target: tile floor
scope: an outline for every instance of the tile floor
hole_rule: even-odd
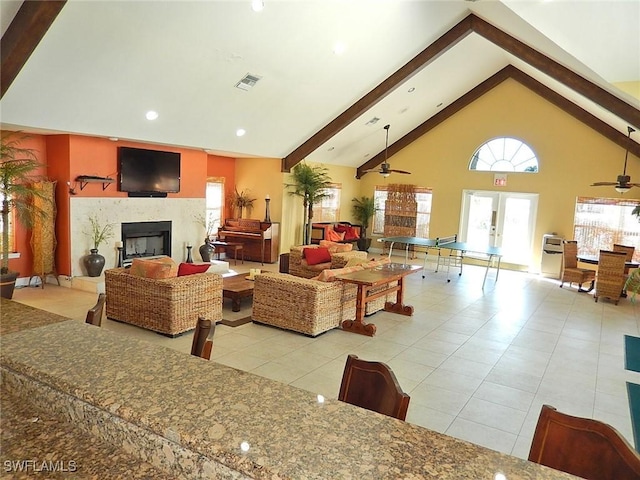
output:
[[[336,398],[338,392],[346,355],[351,352],[365,359],[387,362],[395,372],[402,387],[411,397],[407,421],[526,459],[541,405],[547,403],[567,413],[600,419],[614,426],[633,444],[625,381],[640,383],[640,374],[624,370],[623,334],[640,335],[640,298],[636,304],[623,298],[618,306],[602,300],[595,304],[592,294],[578,293],[575,288],[558,288],[558,281],[524,273],[502,270],[496,283],[493,270],[489,275],[484,292],[481,287],[484,268],[465,265],[464,275],[460,278],[455,270],[448,284],[444,273],[435,274],[429,266],[424,280],[419,272],[406,279],[405,303],[416,307],[412,318],[379,311],[367,320],[377,325],[377,334],[372,338],[335,330],[314,338],[251,323],[235,328],[219,325],[216,330],[212,360],[301,388]],[[95,303],[96,294],[46,284],[45,289],[25,288],[15,291],[15,300],[83,321],[87,309]],[[103,319],[103,327],[188,353],[190,349],[191,333],[172,339],[135,327]],[[229,320],[250,315],[251,301],[244,298],[241,312],[232,313],[230,301],[225,300],[223,316]],[[245,264],[230,267],[241,274],[250,268],[277,270],[277,265]]]

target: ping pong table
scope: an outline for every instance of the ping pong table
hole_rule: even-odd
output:
[[[449,269],[453,260],[456,266],[460,268],[460,277],[462,274],[462,262],[467,253],[483,255],[484,257],[469,256],[469,258],[486,263],[486,268],[482,286],[484,288],[489,270],[495,260],[497,260],[496,275],[496,282],[499,274],[502,252],[500,248],[496,247],[480,247],[468,244],[467,242],[458,242],[456,234],[448,237],[441,237],[434,239],[401,236],[391,237],[382,237],[377,241],[390,243],[389,252],[389,260],[393,251],[394,244],[398,243],[405,244],[405,263],[408,263],[409,246],[418,246],[426,248],[423,269],[425,268],[429,249],[433,249],[438,250],[438,262],[436,268],[436,273],[443,257],[440,252],[444,249],[447,249],[454,254],[447,259],[442,263],[447,265],[447,282],[450,282],[449,275]]]

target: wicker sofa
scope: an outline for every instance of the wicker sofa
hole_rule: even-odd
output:
[[[326,268],[336,269],[344,267],[350,258],[356,258],[367,259],[367,252],[359,251],[350,251],[331,254],[331,262],[328,264],[308,265],[302,257],[303,249],[308,248],[318,248],[318,245],[305,245],[303,246],[293,246],[290,248],[289,263],[289,273],[295,276],[305,278],[311,278],[315,277]]]
[[[324,281],[299,277],[289,274],[266,272],[255,277],[252,317],[253,321],[305,334],[311,336],[315,336],[328,330],[339,327],[344,320],[354,320],[356,312],[356,299],[357,289],[356,285],[335,281]],[[370,315],[384,308],[386,301],[395,301],[395,293],[378,298],[366,305],[366,314]],[[326,269],[325,274],[332,277],[340,273],[357,269],[372,268],[388,262],[386,258],[376,262],[368,262],[359,266],[339,269]]]
[[[131,324],[169,336],[174,337],[195,328],[198,316],[202,316],[214,322],[222,319],[222,276],[214,273],[204,273],[161,279],[154,279],[135,276],[130,274],[127,268],[105,270],[106,306],[106,314],[109,319]]]

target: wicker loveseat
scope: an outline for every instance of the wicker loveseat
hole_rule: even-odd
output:
[[[336,281],[324,281],[299,277],[289,274],[266,272],[255,277],[252,317],[253,321],[305,334],[311,336],[315,336],[328,330],[339,327],[344,320],[354,320],[356,311],[357,286]],[[327,269],[324,276],[333,278],[340,273],[357,269],[372,268],[388,262],[386,258],[376,262],[367,262],[359,266],[336,269]],[[395,301],[395,293],[376,299],[366,305],[366,315],[371,314],[383,309],[386,301]]]
[[[318,245],[305,245],[303,246],[293,246],[290,248],[289,263],[289,273],[295,276],[305,278],[311,278],[315,277],[326,268],[336,269],[344,267],[350,258],[356,258],[367,259],[367,252],[359,251],[351,251],[335,253],[331,253],[331,262],[327,264],[308,265],[302,257],[304,248],[318,248]]]
[[[222,319],[222,276],[214,273],[204,273],[161,279],[153,279],[131,275],[127,268],[105,270],[106,306],[106,316],[110,319],[131,324],[173,337],[195,328],[199,315],[214,322]]]

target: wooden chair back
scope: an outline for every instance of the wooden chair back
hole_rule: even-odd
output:
[[[557,411],[554,407],[543,405],[534,435],[528,459],[533,462],[590,480],[636,480],[640,478],[640,456],[626,440],[612,426],[596,420],[571,416]]]
[[[98,297],[97,303],[90,309],[88,311],[86,316],[85,323],[100,327],[103,314],[104,307],[106,299],[106,294],[100,293]]]
[[[348,355],[342,379],[338,400],[402,420],[405,420],[409,404],[410,398],[400,387],[394,373],[385,363],[361,360],[356,355]]]
[[[625,280],[625,272],[626,252],[619,252],[601,250],[599,256],[597,277],[596,277],[594,298],[597,303],[599,297],[605,297],[611,299],[617,305],[623,291]]]
[[[191,355],[197,356],[209,360],[213,345],[212,338],[215,331],[215,322],[199,316],[194,333],[192,342]]]

